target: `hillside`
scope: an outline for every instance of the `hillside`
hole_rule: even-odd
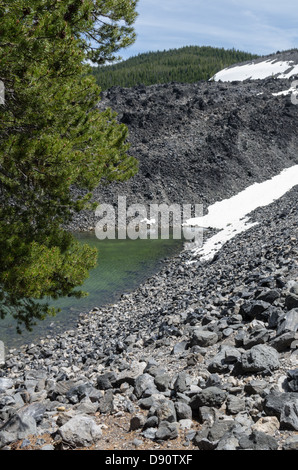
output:
[[[102,89],[105,90],[114,86],[129,87],[141,84],[148,85],[172,82],[191,83],[201,80],[207,80],[220,70],[233,64],[257,58],[258,56],[236,50],[226,50],[222,48],[188,46],[182,48],[141,54],[119,63],[112,65],[93,68],[93,73]]]
[[[176,257],[165,260],[162,269],[132,292],[124,293],[116,303],[93,309],[82,315],[73,329],[9,351],[0,356],[0,450],[68,450],[131,451],[136,458],[147,459],[140,451],[150,450],[154,456],[163,450],[169,458],[178,450],[200,463],[202,457],[196,450],[298,450],[298,288],[297,209],[298,181],[295,175],[294,186],[267,205],[258,204],[247,214],[253,224],[226,243],[211,260],[202,259],[198,251],[186,248]],[[94,200],[117,205],[117,195],[127,195],[128,203],[175,202],[203,202],[205,206],[235,195],[258,182],[266,182],[286,168],[298,170],[297,106],[285,91],[289,90],[296,70],[297,61],[292,53],[285,59],[277,55],[270,57],[270,63],[283,62],[281,69],[289,77],[276,79],[269,73],[264,79],[220,82],[216,80],[191,84],[174,83],[130,88],[114,88],[104,93],[100,108],[109,106],[118,111],[118,120],[127,124],[130,132],[131,153],[139,159],[140,171],[132,180],[96,189]],[[94,228],[94,215],[86,212],[74,220],[73,229]],[[204,242],[216,237],[207,232]],[[224,212],[236,215],[230,205]],[[106,464],[104,452],[97,455]],[[269,58],[260,61],[269,65]]]
[[[100,186],[94,193],[94,201],[117,204],[118,195],[127,195],[127,204],[136,203],[202,203],[206,206],[216,201],[233,195],[253,183],[263,181],[284,169],[298,162],[297,152],[298,142],[297,127],[298,107],[293,105],[289,95],[278,95],[290,89],[291,83],[288,79],[275,79],[270,76],[268,79],[233,82],[203,81],[191,84],[172,83],[128,88],[115,87],[103,93],[100,108],[110,107],[118,112],[119,121],[125,123],[129,129],[130,154],[139,160],[139,173],[129,181],[104,187]],[[96,222],[94,214],[86,212],[74,219],[73,228],[88,229],[94,227]]]

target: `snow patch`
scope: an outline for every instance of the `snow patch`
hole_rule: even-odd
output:
[[[236,81],[243,81],[249,79],[255,80],[268,78],[272,76],[281,79],[288,79],[298,74],[298,66],[292,61],[278,61],[270,59],[265,61],[259,62],[252,61],[251,63],[227,68],[219,72],[212,77],[211,80],[227,82]]]
[[[291,86],[288,90],[284,90],[276,93],[272,93],[273,96],[286,96],[291,94],[292,96],[292,94],[297,95],[298,91],[296,87]]]
[[[292,188],[298,184],[298,165],[294,166],[284,170],[278,175],[262,183],[255,183],[231,198],[216,203],[208,207],[208,213],[204,216],[187,220],[185,225],[195,226],[203,228],[211,228],[220,230],[217,234],[210,238],[201,247],[193,249],[193,255],[203,261],[212,260],[214,256],[226,242],[257,224],[250,221],[248,214],[260,207],[266,206],[283,196],[287,192]]]

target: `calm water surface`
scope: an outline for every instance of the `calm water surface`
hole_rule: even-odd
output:
[[[16,323],[10,316],[0,321],[0,338],[8,348],[38,341],[42,336],[57,334],[72,328],[76,325],[79,314],[88,312],[93,308],[116,302],[123,293],[132,291],[161,268],[163,259],[173,256],[181,250],[184,241],[178,240],[129,240],[99,240],[92,234],[77,234],[76,237],[83,243],[87,243],[92,246],[96,246],[98,250],[98,266],[92,270],[82,289],[88,292],[89,296],[81,299],[69,298],[62,298],[50,304],[62,309],[55,317],[49,317],[35,326],[32,332],[23,331],[22,335],[18,335],[15,328]]]

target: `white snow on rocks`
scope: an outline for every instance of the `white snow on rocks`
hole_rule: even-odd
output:
[[[212,228],[221,230],[217,234],[208,239],[202,246],[194,249],[194,256],[199,257],[201,261],[205,261],[212,260],[214,256],[221,248],[224,244],[238,234],[247,230],[257,224],[250,221],[248,214],[260,207],[266,206],[283,196],[287,192],[292,188],[298,184],[298,164],[282,171],[280,174],[262,183],[255,183],[231,198],[221,201],[209,206],[207,214],[203,217],[187,219],[186,225],[195,226],[203,228]]]
[[[211,80],[227,82],[236,81],[243,81],[247,79],[257,80],[258,79],[263,79],[273,77],[281,79],[288,79],[298,74],[298,65],[293,61],[279,61],[275,59],[269,59],[261,62],[253,61],[247,64],[240,65],[226,68],[214,75]]]
[[[298,93],[297,86],[291,86],[288,90],[284,90],[276,93],[272,93],[273,96],[286,96],[294,94],[295,97]],[[294,85],[298,85],[298,81],[296,81],[295,80]]]

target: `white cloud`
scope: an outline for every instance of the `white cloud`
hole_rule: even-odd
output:
[[[298,46],[298,10],[293,0],[285,0],[281,2],[274,0],[225,0],[209,2],[197,0],[139,0],[138,8],[139,16],[135,25],[137,36],[137,42],[122,54],[126,56],[151,50],[161,50],[189,45],[209,45],[218,47],[233,48],[264,55],[280,50],[290,49]]]

